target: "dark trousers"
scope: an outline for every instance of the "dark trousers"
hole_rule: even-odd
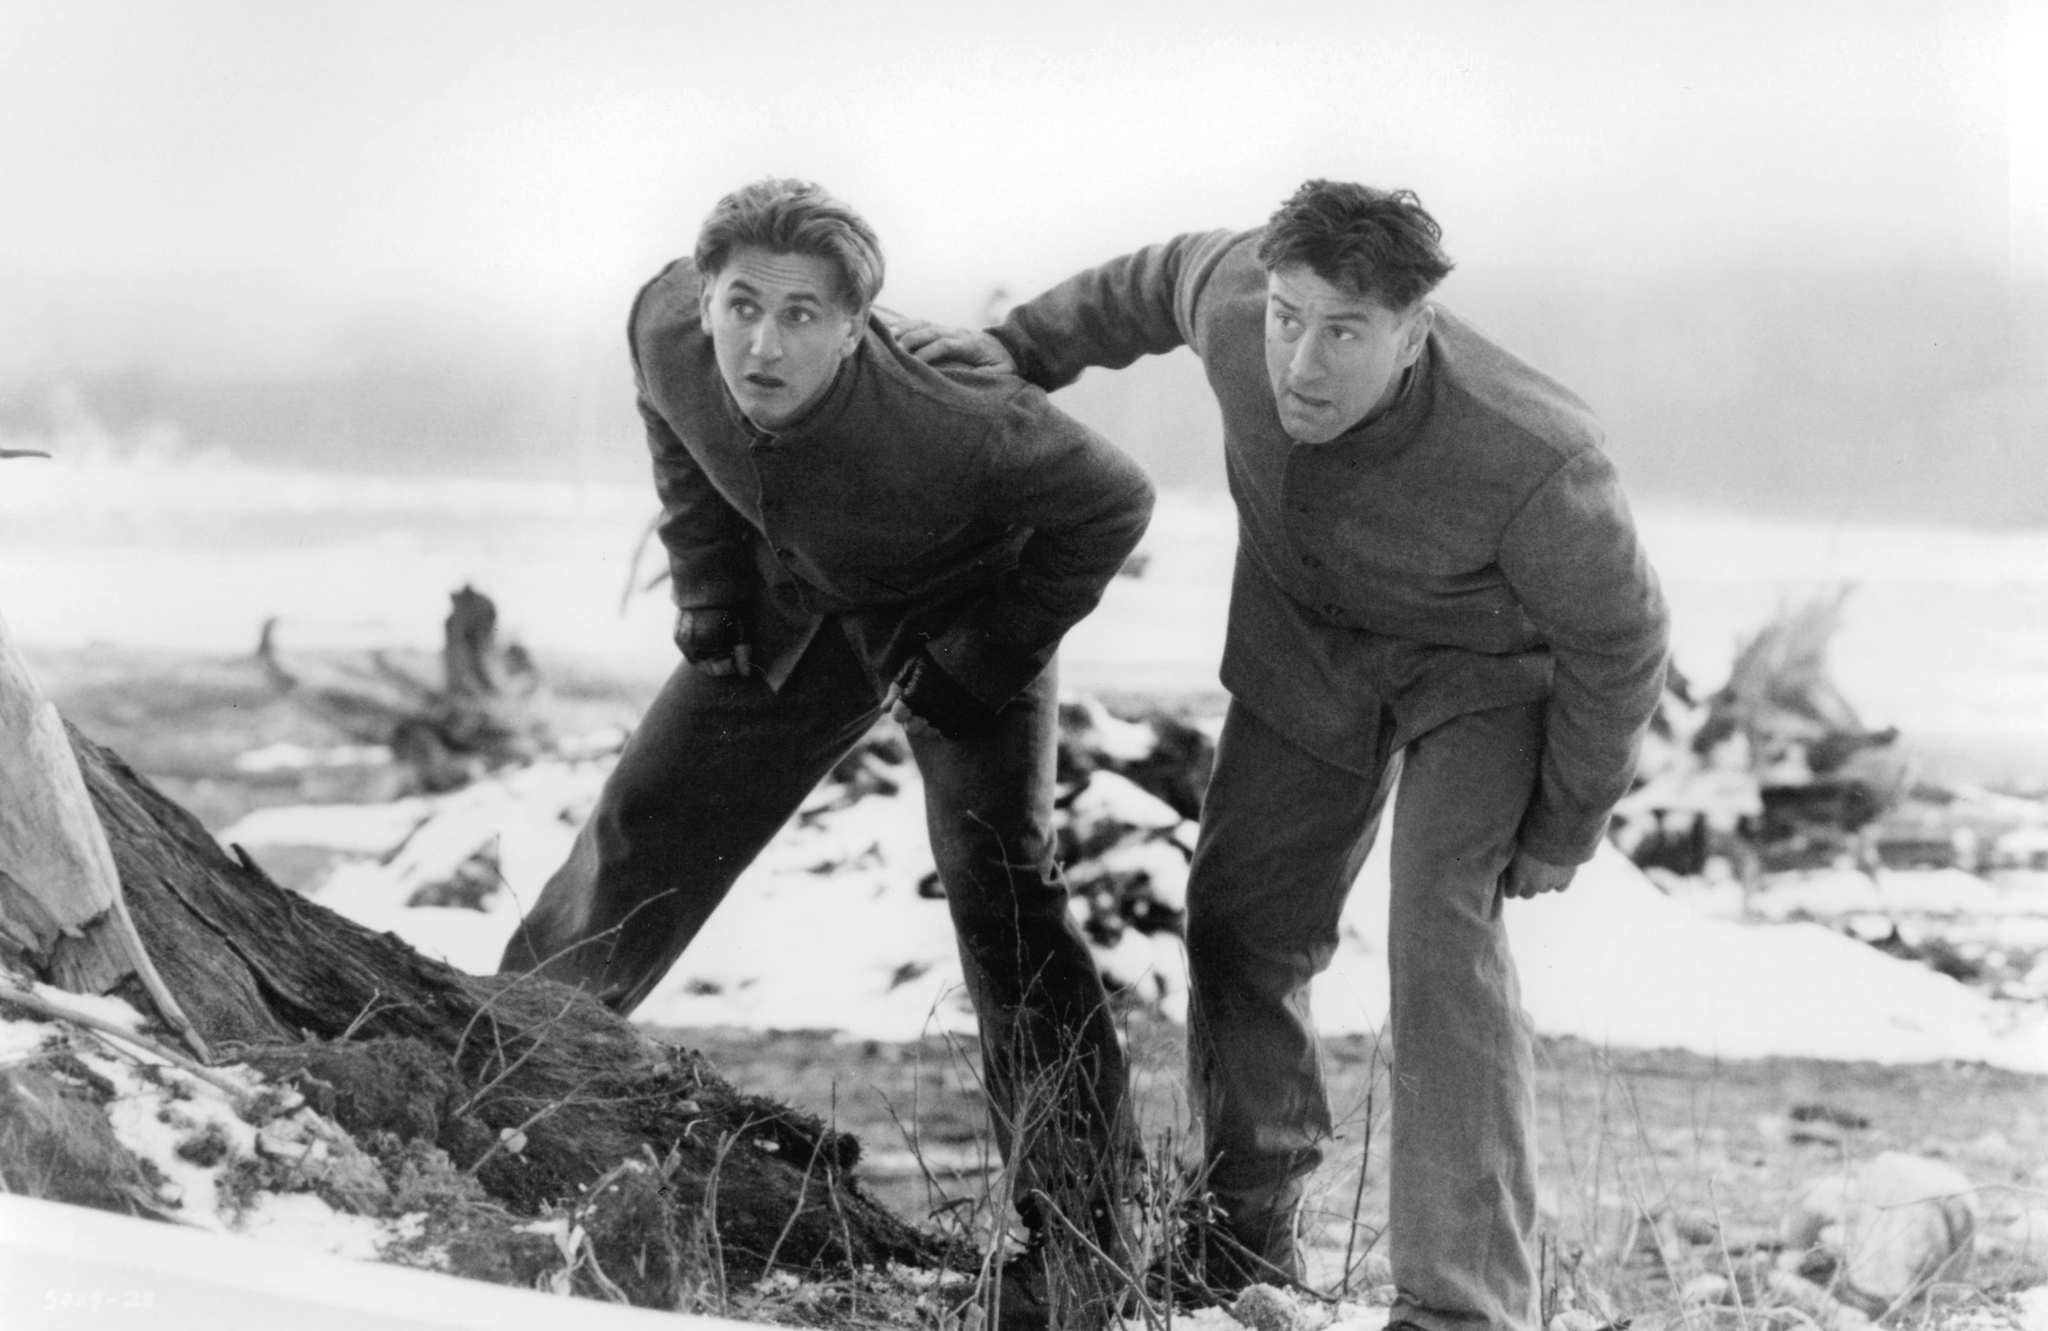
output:
[[[1310,1012],[1310,982],[1334,956],[1342,907],[1373,843],[1397,773],[1401,787],[1393,816],[1389,942],[1393,1059],[1389,1240],[1398,1300],[1391,1314],[1433,1331],[1532,1327],[1536,1316],[1533,1047],[1503,924],[1499,882],[1533,791],[1543,732],[1541,703],[1456,717],[1386,758],[1378,779],[1363,778],[1317,760],[1234,702],[1221,738],[1188,891],[1191,1098],[1201,1119],[1212,1184],[1224,1206],[1256,1206],[1320,1164],[1332,1124]]]
[[[740,874],[881,715],[873,683],[836,627],[826,625],[778,694],[755,676],[713,677],[684,664],[674,672],[633,734],[572,849],[508,944],[499,970],[531,972],[586,989],[622,1013],[640,1003],[688,946]],[[911,749],[924,778],[929,835],[981,1031],[984,1076],[999,1145],[1007,1158],[1019,1151],[1024,1182],[1070,1204],[1073,1188],[1116,1188],[1135,1151],[1136,1133],[1126,1114],[1127,1070],[1095,965],[1067,910],[1067,885],[1052,856],[1051,814],[1056,748],[1056,667],[1051,665],[997,716],[992,732],[966,741],[912,736]]]

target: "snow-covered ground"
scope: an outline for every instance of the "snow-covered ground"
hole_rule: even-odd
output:
[[[1816,922],[1744,920],[1739,896],[1708,890],[1668,894],[1608,845],[1562,896],[1507,906],[1526,1007],[1539,1031],[1620,1046],[1687,1049],[1729,1058],[1779,1055],[1903,1062],[1958,1058],[2048,1074],[2048,1002],[1997,999]],[[918,889],[932,868],[917,772],[907,762],[886,772],[896,791],[844,803],[838,787],[826,786],[745,875],[702,934],[636,1015],[655,1025],[838,1030],[852,1037],[898,1040],[973,1027],[945,909]],[[541,765],[449,796],[394,805],[259,810],[221,834],[263,859],[266,847],[322,845],[354,851],[314,893],[316,900],[473,971],[489,971],[518,917],[562,858],[604,775],[604,761]],[[1143,871],[1151,895],[1171,908],[1181,902],[1194,826],[1122,778],[1097,772],[1069,811],[1087,841],[1112,827],[1118,842],[1072,871],[1080,914],[1096,880]],[[1386,1018],[1386,838],[1381,839],[1347,905],[1337,959],[1316,986],[1318,1025],[1328,1034],[1377,1031]],[[1176,1019],[1185,1013],[1186,967],[1176,935],[1127,929],[1097,949],[1104,970]],[[1985,930],[2010,929],[2021,947],[2048,926],[2048,890],[2021,890],[1975,918]],[[1913,899],[1944,887],[1946,874],[1885,873],[1869,892]],[[504,884],[470,906],[424,904],[479,878]],[[1882,909],[1857,896],[1851,910]]]
[[[294,646],[432,645],[451,589],[471,581],[497,598],[506,629],[530,645],[653,676],[673,663],[662,596],[621,601],[652,500],[636,487],[330,476],[225,466],[13,461],[0,468],[0,611],[29,646],[104,643],[223,652],[246,651],[269,614]],[[1764,926],[1734,918],[1724,895],[1661,893],[1618,854],[1605,851],[1565,897],[1510,907],[1526,1002],[1541,1029],[1619,1044],[1686,1047],[1732,1057],[1777,1054],[1890,1059],[1965,1058],[2048,1072],[2048,1031],[2039,1002],[2000,1001],[1811,922]],[[1846,580],[1859,583],[1834,650],[1835,675],[1869,722],[1964,745],[1980,738],[2048,766],[2048,535],[1813,527],[1651,510],[1641,522],[1674,604],[1678,660],[1700,685],[1718,684],[1739,637],[1767,619],[1783,598]],[[916,891],[930,868],[914,771],[904,770],[898,794],[827,810],[827,793],[767,851],[642,1013],[657,1023],[832,1028],[895,1039],[968,1021],[943,906]],[[489,970],[516,917],[557,863],[603,777],[603,760],[546,764],[442,798],[363,809],[267,810],[226,833],[248,847],[325,845],[349,853],[316,889],[318,899],[474,970]],[[1168,694],[1213,691],[1234,533],[1227,499],[1167,494],[1145,544],[1145,576],[1116,580],[1099,611],[1068,638],[1062,676],[1069,689]],[[1347,918],[1345,945],[1316,997],[1327,1031],[1373,1030],[1384,1017],[1384,850],[1367,867]],[[1107,966],[1172,1011],[1185,991],[1178,945],[1170,935],[1127,931],[1104,953]],[[1188,834],[1163,824],[1119,851],[1167,894]],[[468,862],[506,885],[475,908],[406,903]],[[2017,891],[2012,909],[1971,918],[2039,952],[2048,895]]]

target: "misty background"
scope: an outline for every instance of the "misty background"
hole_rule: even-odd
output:
[[[1320,3],[961,6],[747,3],[117,4],[0,2],[0,445],[119,456],[209,457],[353,472],[642,480],[646,471],[624,352],[624,313],[638,285],[689,244],[717,196],[762,174],[816,178],[870,216],[890,257],[887,305],[963,323],[1088,265],[1184,230],[1254,226],[1304,177],[1330,176],[1419,191],[1459,265],[1439,297],[1593,403],[1636,499],[1836,521],[2048,526],[2048,50],[2039,0],[1793,0],[1789,3]],[[1221,487],[1220,430],[1198,368],[1184,351],[1121,373],[1092,372],[1060,398],[1172,486]]]

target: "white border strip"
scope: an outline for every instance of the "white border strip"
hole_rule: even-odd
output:
[[[46,1327],[147,1328],[152,1331],[472,1331],[737,1331],[752,1324],[716,1318],[653,1311],[508,1287],[431,1272],[361,1261],[29,1198],[0,1194],[0,1326],[15,1331]]]

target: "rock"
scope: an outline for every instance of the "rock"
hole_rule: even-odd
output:
[[[1727,1303],[1734,1287],[1727,1277],[1712,1273],[1705,1273],[1693,1277],[1685,1282],[1679,1292],[1680,1302],[1688,1307]]]
[[[1968,1178],[1955,1168],[1936,1160],[1888,1151],[1848,1172],[1818,1182],[1784,1219],[1780,1232],[1792,1249],[1823,1248],[1840,1263],[1841,1288],[1865,1304],[1887,1306],[1925,1280],[1950,1269],[1969,1253],[1977,1219]]]
[[[1599,1331],[1602,1322],[1592,1313],[1583,1309],[1573,1309],[1554,1316],[1548,1324],[1547,1331]]]
[[[1706,1246],[1718,1243],[1722,1237],[1721,1227],[1713,1215],[1703,1212],[1688,1210],[1676,1210],[1669,1217],[1669,1232],[1671,1236],[1691,1246]]]
[[[1262,1284],[1248,1287],[1239,1294],[1229,1309],[1230,1316],[1251,1331],[1307,1331],[1320,1320],[1290,1293],[1274,1287]]]

